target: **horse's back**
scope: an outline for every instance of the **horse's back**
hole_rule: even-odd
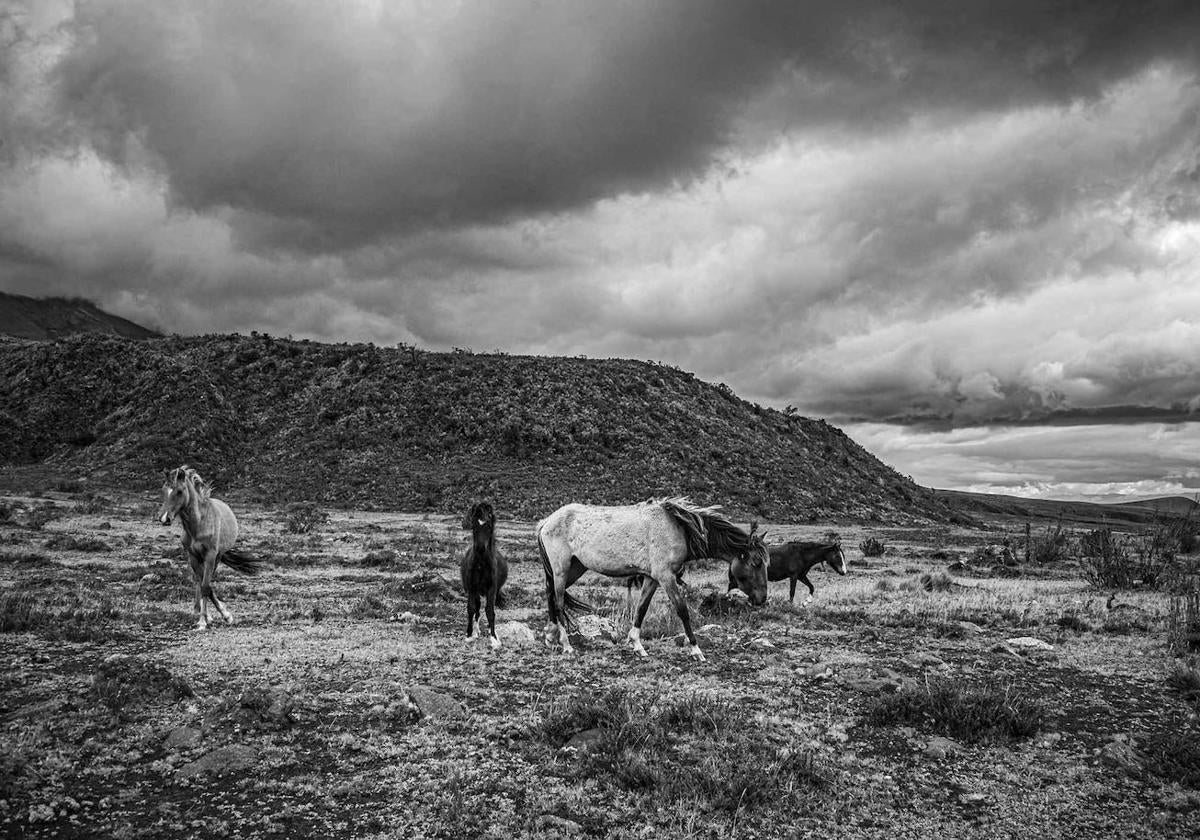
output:
[[[769,547],[770,560],[768,567],[768,580],[773,581],[783,580],[795,575],[802,574],[818,562],[823,544],[814,542],[800,541],[791,541],[781,545]]]
[[[686,557],[686,545],[681,531],[659,504],[650,503],[621,506],[598,506],[572,503],[559,508],[539,524],[538,537],[549,549],[552,545],[559,546],[590,569],[613,575],[625,575],[640,571],[648,571],[654,555]]]

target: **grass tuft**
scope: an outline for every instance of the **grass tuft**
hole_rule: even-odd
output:
[[[832,792],[833,772],[812,751],[776,746],[783,740],[730,701],[701,694],[670,700],[638,697],[627,689],[612,689],[599,693],[583,693],[566,699],[551,707],[535,734],[554,745],[562,745],[577,733],[599,729],[599,736],[581,757],[578,772],[582,778],[602,773],[621,789],[651,792],[658,798],[678,802],[700,802],[710,809],[733,811],[770,803],[789,809],[812,809]]]
[[[994,685],[965,686],[946,680],[929,680],[923,686],[903,688],[895,693],[877,698],[865,709],[865,721],[874,726],[903,725],[924,726],[959,739],[972,742],[1025,738],[1037,733],[1046,715],[1042,704],[1022,697],[1011,688]]]

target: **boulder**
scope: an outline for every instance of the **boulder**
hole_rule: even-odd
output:
[[[464,717],[466,713],[461,703],[449,695],[435,690],[427,686],[414,686],[407,689],[407,693],[413,704],[420,710],[422,718],[435,719],[455,719]]]
[[[258,762],[258,753],[254,748],[244,745],[229,745],[212,751],[176,770],[177,778],[185,779],[212,773],[250,769]]]
[[[515,621],[497,623],[495,630],[497,637],[502,645],[535,645],[538,641],[537,633],[526,624]]]
[[[946,737],[936,736],[929,741],[924,750],[924,754],[929,757],[935,759],[943,759],[955,755],[959,755],[966,751],[961,744],[954,740]]]
[[[165,749],[172,750],[187,749],[192,747],[200,742],[202,735],[201,730],[195,728],[184,726],[173,728],[164,741]]]
[[[1013,648],[1018,650],[1035,651],[1054,651],[1054,646],[1040,639],[1034,637],[1025,636],[1006,639],[1006,643]]]

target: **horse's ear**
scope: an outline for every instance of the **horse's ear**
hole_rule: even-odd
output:
[[[750,532],[749,530],[750,535],[755,535],[758,525],[757,520],[751,522],[750,527]]]
[[[759,539],[765,542],[766,537],[769,531],[765,530],[760,534],[758,536]]]

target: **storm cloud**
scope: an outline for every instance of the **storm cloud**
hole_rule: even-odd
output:
[[[890,9],[868,2],[470,2],[460,3],[0,0],[0,283],[18,293],[87,295],[120,314],[175,332],[260,331],[325,339],[658,359],[730,385],[747,398],[844,422],[940,434],[1015,424],[1190,422],[1200,404],[1200,5],[1189,2],[914,2]]]

